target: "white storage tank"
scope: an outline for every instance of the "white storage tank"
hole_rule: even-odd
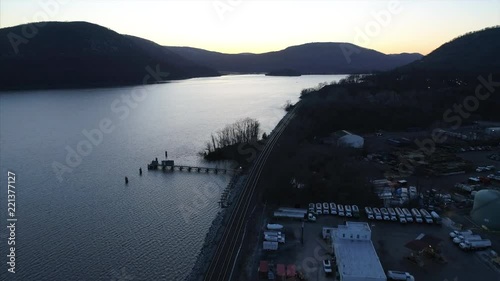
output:
[[[489,190],[482,190],[477,192],[474,198],[474,203],[473,208],[471,212],[471,217],[477,224],[486,226],[488,229],[497,231],[500,230],[500,191],[488,189]]]
[[[361,137],[361,136],[350,134],[348,134],[338,139],[338,144],[339,146],[357,148],[363,148],[364,144],[364,138]]]

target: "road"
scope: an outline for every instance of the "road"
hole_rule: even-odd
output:
[[[248,179],[242,191],[236,200],[235,206],[230,216],[224,232],[204,278],[205,281],[228,281],[232,280],[235,274],[234,270],[245,235],[250,206],[254,206],[250,203],[254,202],[259,192],[255,192],[264,166],[275,145],[291,119],[295,116],[295,113],[299,105],[295,105],[297,106],[285,116],[270,135],[265,146],[258,156],[249,173]]]

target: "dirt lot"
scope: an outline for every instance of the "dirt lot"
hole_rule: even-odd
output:
[[[415,276],[416,280],[434,281],[453,280],[467,281],[480,280],[498,280],[500,276],[500,270],[496,271],[489,266],[481,257],[481,252],[470,253],[462,251],[449,240],[448,233],[454,228],[449,221],[442,226],[421,224],[402,225],[396,222],[386,222],[370,221],[370,226],[372,230],[372,240],[381,261],[384,270],[399,270],[409,272]],[[301,222],[286,221],[281,222],[285,227],[287,242],[276,252],[262,253],[262,259],[276,263],[295,264],[298,270],[302,271],[309,280],[334,280],[333,275],[326,276],[322,267],[322,260],[331,256],[331,246],[325,243],[321,237],[321,231],[323,226],[335,227],[339,224],[343,224],[344,220],[335,216],[321,216],[316,223],[304,223],[304,244],[301,244]],[[411,253],[404,245],[422,233],[432,235],[443,240],[441,244],[442,253],[447,263],[441,264],[427,258],[423,259],[425,265],[421,267],[405,258]],[[499,237],[492,237],[498,246],[500,241]]]

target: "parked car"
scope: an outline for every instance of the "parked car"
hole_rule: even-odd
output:
[[[415,278],[410,273],[406,272],[389,270],[387,273],[387,276],[388,280],[414,281],[415,281]]]

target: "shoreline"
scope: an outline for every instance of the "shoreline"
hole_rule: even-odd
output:
[[[228,216],[234,207],[234,204],[232,204],[226,208],[222,208],[217,214],[207,232],[201,249],[197,254],[196,260],[189,274],[185,277],[184,281],[195,281],[202,280],[211,260],[215,253],[218,240],[220,240],[224,230],[224,222],[228,220]],[[231,190],[229,197],[232,203],[240,192],[241,192],[242,188],[246,182],[247,176],[242,174],[237,174],[233,176],[236,180],[232,187],[228,188]]]
[[[218,241],[223,234],[225,222],[229,219],[229,215],[233,210],[235,205],[232,204],[227,208],[220,210],[216,217],[213,221],[207,232],[203,245],[190,272],[184,281],[198,281],[203,280],[204,274],[207,270],[211,260],[215,253]],[[247,180],[247,174],[238,174],[234,176],[237,177],[230,193],[230,202],[234,202],[236,197],[240,194]],[[285,115],[280,120],[269,134],[274,133],[275,129],[283,122],[292,111],[287,111]],[[245,251],[238,257],[240,258],[245,255]],[[295,104],[296,105],[300,104],[300,100]]]

